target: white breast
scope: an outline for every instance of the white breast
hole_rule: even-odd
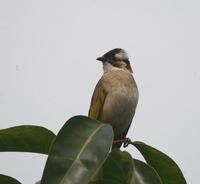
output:
[[[134,115],[138,100],[138,92],[137,87],[133,78],[131,75],[123,72],[121,76],[117,75],[114,74],[117,72],[113,72],[113,83],[110,83],[107,87],[107,95],[104,103],[102,115],[102,119],[101,117],[102,122],[111,124],[114,130],[115,134],[123,134],[123,133],[129,126],[132,121]]]

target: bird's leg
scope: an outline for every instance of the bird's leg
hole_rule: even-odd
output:
[[[125,143],[123,145],[123,147],[127,147],[130,143],[132,141],[128,138],[123,138],[125,139],[115,140],[114,139],[113,144],[121,143]]]

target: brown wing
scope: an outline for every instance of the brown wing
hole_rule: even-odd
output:
[[[101,79],[97,84],[94,91],[91,102],[89,111],[88,115],[89,117],[94,119],[101,120],[101,115],[104,103],[106,97],[106,93],[101,82]]]

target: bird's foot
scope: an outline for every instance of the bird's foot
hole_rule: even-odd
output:
[[[130,138],[125,138],[123,142],[124,143],[123,146],[124,148],[128,146],[130,143],[131,142]]]

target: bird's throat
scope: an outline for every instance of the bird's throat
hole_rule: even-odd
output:
[[[107,62],[104,62],[103,65],[103,69],[104,73],[111,72],[109,71],[122,70],[128,72],[129,72],[129,69],[128,71],[125,65],[114,66],[111,64]]]

